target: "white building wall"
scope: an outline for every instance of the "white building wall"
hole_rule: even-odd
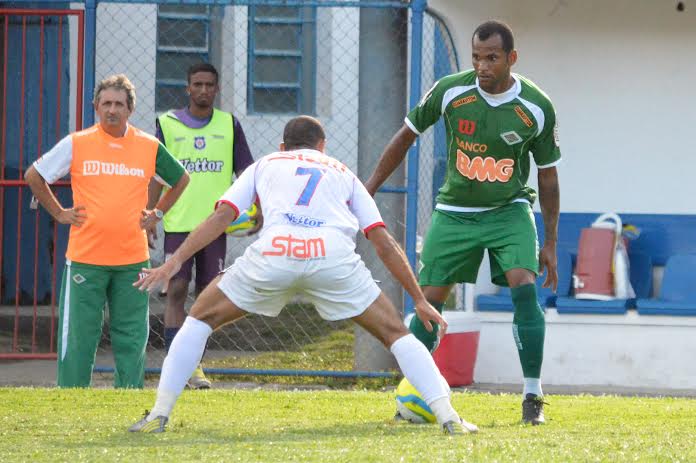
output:
[[[95,69],[95,86],[102,79],[112,74],[125,73],[136,87],[136,107],[130,121],[133,125],[150,133],[155,133],[155,87],[157,8],[155,4],[130,4],[100,3],[97,9],[97,27]]]
[[[567,212],[594,211],[612,211],[643,213],[695,213],[696,183],[692,181],[696,160],[691,132],[696,125],[696,113],[690,107],[696,100],[693,78],[696,73],[696,62],[691,58],[696,41],[696,9],[688,8],[683,12],[676,11],[675,2],[642,0],[539,0],[522,2],[514,0],[430,0],[429,5],[445,17],[453,34],[463,68],[470,68],[470,39],[475,26],[492,17],[507,22],[514,30],[519,58],[514,70],[530,78],[549,94],[556,106],[564,160],[559,168],[561,184],[561,210]],[[536,172],[529,177],[536,183]]]
[[[546,385],[615,387],[650,390],[663,393],[670,390],[694,390],[696,386],[696,370],[693,363],[696,347],[693,331],[696,326],[696,319],[692,317],[653,316],[639,315],[633,310],[624,315],[562,315],[549,308],[546,313],[547,326],[542,380]],[[512,313],[479,313],[481,327],[474,381],[479,383],[516,384],[521,383],[522,373],[512,333]]]

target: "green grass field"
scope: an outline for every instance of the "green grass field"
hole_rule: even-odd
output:
[[[455,438],[443,437],[436,425],[414,425],[392,421],[393,393],[370,391],[318,391],[218,390],[185,392],[175,410],[168,432],[162,435],[130,434],[125,431],[153,403],[154,391],[76,390],[0,388],[0,461],[117,461],[278,462],[297,461],[328,462],[549,461],[696,461],[696,399],[571,396],[547,396],[547,425],[539,427],[522,426],[518,422],[520,412],[519,395],[454,393],[454,406],[469,420],[480,426],[480,434]]]

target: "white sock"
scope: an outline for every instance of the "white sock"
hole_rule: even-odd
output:
[[[201,360],[205,347],[208,338],[213,331],[211,327],[206,323],[188,316],[172,342],[168,354],[164,360],[155,404],[148,418],[160,416],[169,416],[178,397],[184,389],[187,381]]]
[[[445,423],[449,421],[453,421],[457,422],[461,420],[458,414],[453,408],[449,399],[449,397],[446,398],[440,398],[436,400],[429,404],[430,407],[437,419],[439,424]]]
[[[411,333],[394,342],[390,349],[394,355],[404,375],[408,380],[420,393],[425,401],[432,409],[439,423],[443,423],[453,419],[458,419],[458,415],[451,405],[449,398],[449,388],[440,373],[431,355],[422,343]]]
[[[536,395],[542,398],[543,395],[540,378],[524,378],[523,399],[525,399],[527,394],[531,393]]]

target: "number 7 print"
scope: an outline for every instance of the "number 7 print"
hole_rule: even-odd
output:
[[[295,205],[308,206],[319,183],[324,174],[324,171],[318,168],[312,168],[298,167],[296,171],[296,175],[308,175],[310,176],[305,187],[302,192]]]

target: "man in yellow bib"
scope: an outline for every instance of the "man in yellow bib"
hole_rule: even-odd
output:
[[[94,104],[99,120],[94,126],[67,136],[35,162],[27,171],[25,177],[35,197],[57,222],[71,225],[65,267],[63,272],[59,308],[57,383],[59,387],[90,387],[96,351],[101,337],[105,303],[109,306],[110,334],[116,368],[114,387],[142,388],[144,379],[145,351],[149,332],[148,297],[133,287],[143,266],[150,267],[146,230],[152,229],[177,200],[188,184],[190,178],[183,167],[157,139],[128,124],[128,119],[135,107],[135,88],[125,75],[120,74],[102,80],[95,91]],[[72,177],[73,206],[65,209],[47,186],[68,174]],[[152,209],[146,209],[149,182],[153,177],[171,188]]]
[[[218,110],[213,105],[219,89],[219,78],[217,69],[209,63],[197,63],[188,68],[187,79],[188,107],[167,112],[158,118],[156,136],[184,166],[191,177],[190,184],[179,200],[165,216],[163,221],[165,258],[172,255],[191,232],[213,212],[213,205],[232,183],[234,174],[238,177],[253,161],[241,124],[232,114]],[[197,295],[224,269],[227,236],[223,233],[182,265],[181,269],[168,283],[164,323],[164,341],[167,350],[186,317],[185,305],[194,262],[196,267],[195,289]],[[199,364],[188,382],[188,386],[193,389],[206,389],[212,387]],[[162,192],[162,185],[151,181],[149,205],[154,205]]]

